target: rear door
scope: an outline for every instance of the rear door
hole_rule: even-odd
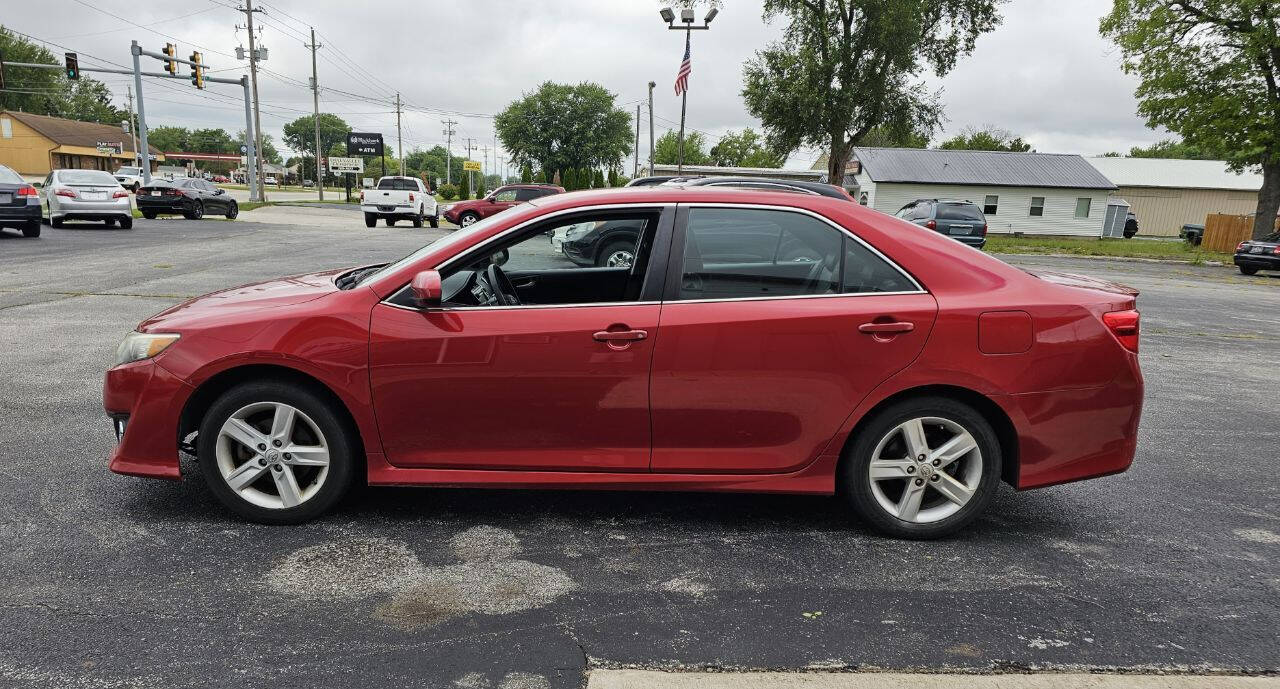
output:
[[[815,215],[792,209],[769,209],[722,206],[680,207],[669,261],[659,337],[654,350],[652,381],[653,472],[776,473],[795,471],[818,457],[856,405],[878,384],[907,365],[920,353],[936,315],[936,302],[911,277],[852,234]]]

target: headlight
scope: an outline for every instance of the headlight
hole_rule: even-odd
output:
[[[442,207],[442,212],[446,212],[450,211],[453,207],[454,204],[447,204]]]
[[[179,334],[148,334],[136,332],[132,332],[124,338],[117,350],[115,366],[153,357],[159,354],[180,338]]]

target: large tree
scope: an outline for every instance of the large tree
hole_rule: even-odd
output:
[[[0,109],[15,110],[76,120],[118,125],[128,118],[128,112],[113,105],[111,91],[104,83],[83,75],[77,80],[68,80],[62,70],[5,66],[5,89],[0,92]],[[62,61],[47,49],[0,27],[0,49],[6,62],[18,62],[60,65]]]
[[[941,143],[939,148],[950,150],[964,150],[1026,152],[1032,151],[1032,145],[1007,130],[990,126],[979,129],[972,127],[965,127],[955,136]]]
[[[505,149],[511,154],[512,161],[517,164],[533,164],[544,170],[560,171],[578,167],[617,165],[630,150],[633,135],[630,114],[615,106],[615,96],[603,87],[593,83],[570,85],[545,82],[534,91],[513,102],[495,118],[495,127]]]
[[[283,141],[289,148],[303,156],[314,155],[316,134],[315,127],[315,115],[305,115],[283,125]],[[319,118],[320,125],[319,132],[321,150],[327,151],[337,143],[344,142],[347,134],[352,128],[339,116],[329,113],[320,113]]]
[[[676,131],[668,130],[655,141],[653,158],[656,164],[677,165],[679,161],[679,137]],[[684,143],[684,165],[706,165],[711,164],[711,156],[705,151],[706,144],[704,136],[699,132],[686,132]]]
[[[769,45],[745,65],[743,96],[749,112],[761,120],[774,150],[792,151],[804,145],[829,149],[828,170],[830,180],[841,180],[852,149],[877,126],[888,124],[931,134],[942,118],[937,96],[914,82],[926,68],[940,76],[950,72],[958,58],[971,52],[978,36],[999,24],[998,5],[1004,0],[764,0],[764,19],[782,18],[787,21],[782,40]]]
[[[787,153],[776,151],[767,146],[759,134],[749,127],[739,132],[730,132],[725,135],[710,149],[710,157],[714,165],[729,167],[781,168]]]
[[[1180,135],[1186,144],[1221,154],[1235,170],[1262,169],[1263,179],[1254,221],[1253,238],[1259,238],[1273,231],[1280,200],[1280,5],[1269,0],[1115,0],[1112,10],[1101,22],[1101,32],[1121,48],[1124,70],[1141,78],[1136,94],[1139,101],[1138,112],[1151,127],[1163,127]]]

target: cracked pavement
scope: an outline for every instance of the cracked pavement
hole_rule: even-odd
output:
[[[101,378],[121,337],[140,320],[184,298],[258,279],[398,258],[443,231],[362,227],[355,213],[349,229],[216,221],[138,220],[133,231],[46,227],[40,240],[0,236],[0,338],[5,354],[0,390],[6,420],[0,426],[0,588],[0,685],[103,687],[580,687],[587,668],[888,669],[903,671],[1097,670],[1265,673],[1280,672],[1280,485],[1272,476],[1280,433],[1274,393],[1280,322],[1280,277],[1243,278],[1228,268],[1009,256],[1015,264],[1095,275],[1140,287],[1144,327],[1141,357],[1148,388],[1137,460],[1123,475],[1023,493],[1003,488],[987,516],[958,538],[929,544],[875,537],[834,499],[790,496],[510,491],[384,488],[359,490],[328,518],[300,527],[266,527],[239,522],[219,508],[199,480],[170,483],[115,476],[105,466],[114,437],[101,408]]]

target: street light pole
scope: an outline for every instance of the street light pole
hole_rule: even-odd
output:
[[[664,8],[659,12],[662,19],[667,22],[669,30],[682,30],[686,32],[686,53],[689,53],[689,48],[691,44],[691,31],[696,30],[709,30],[709,25],[718,13],[718,8],[712,7],[705,16],[703,24],[699,26],[694,26],[694,11],[690,9],[681,9],[680,14],[680,21],[683,26],[675,26],[675,12],[669,8]],[[684,139],[687,105],[687,94],[688,90],[686,81],[685,87],[681,89],[682,103],[679,138],[678,170],[676,174],[682,174],[684,159]]]
[[[311,27],[311,42],[307,47],[311,49],[312,65],[312,73],[311,83],[313,94],[314,113],[313,118],[316,155],[315,160],[315,168],[316,184],[320,201],[324,201],[324,178],[321,160],[322,153],[321,148],[319,111],[318,106],[318,94],[319,90],[316,57],[316,52],[320,45],[316,43],[314,27]]]
[[[648,103],[649,125],[649,141],[648,176],[654,176],[654,148],[655,144],[654,133],[653,98],[653,90],[657,83],[651,80],[648,84]]]

